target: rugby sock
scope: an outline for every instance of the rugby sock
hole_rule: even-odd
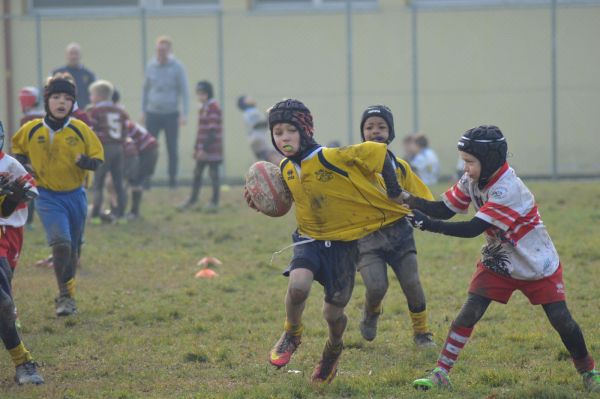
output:
[[[8,350],[9,353],[15,366],[18,366],[25,363],[30,361],[33,359],[29,351],[25,347],[22,342],[14,348]]]
[[[324,354],[326,353],[337,354],[341,353],[343,349],[343,342],[341,341],[337,344],[332,344],[328,338],[324,350]]]
[[[136,215],[140,214],[139,213],[140,204],[142,196],[142,191],[134,190],[136,191],[132,191],[132,196],[131,213]]]
[[[467,342],[473,330],[473,327],[468,328],[464,327],[458,327],[453,324],[450,329],[448,336],[445,342],[437,362],[437,366],[444,369],[445,371],[449,373],[457,359],[460,352]]]
[[[382,312],[382,303],[381,301],[378,305],[370,309],[368,309],[369,312],[375,314],[381,314]]]
[[[592,357],[589,354],[584,357],[579,359],[572,359],[575,367],[580,374],[593,370],[595,367],[595,363]]]
[[[286,318],[284,325],[284,328],[285,332],[294,336],[298,336],[302,335],[304,328],[303,324],[296,325],[292,325]]]
[[[66,291],[69,297],[73,298],[75,295],[75,280],[74,278],[70,278],[65,284],[64,283]]]
[[[414,313],[409,311],[412,322],[413,330],[414,334],[421,334],[429,332],[427,321],[427,311],[423,310],[422,312]]]

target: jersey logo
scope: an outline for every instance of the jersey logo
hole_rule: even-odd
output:
[[[77,145],[78,141],[77,138],[76,138],[72,136],[67,136],[65,140],[69,145],[73,146]]]
[[[509,264],[510,264],[508,255],[503,249],[501,244],[493,245],[495,244],[489,244],[482,248],[482,262],[484,266],[497,273],[506,276],[510,276],[509,268]]]
[[[295,179],[295,178],[294,174],[292,170],[288,170],[287,173],[287,180],[291,180]]]
[[[327,182],[333,179],[333,173],[328,171],[324,169],[321,169],[315,173],[318,180],[322,182]]]
[[[507,197],[508,191],[507,187],[501,186],[500,186],[495,188],[489,193],[489,197],[497,200],[501,200]]]
[[[37,140],[38,144],[42,144],[46,143],[46,139],[45,136],[39,135],[41,136],[38,136]]]

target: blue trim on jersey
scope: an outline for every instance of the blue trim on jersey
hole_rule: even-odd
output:
[[[332,164],[328,161],[325,158],[322,151],[321,150],[318,154],[318,158],[321,163],[327,168],[345,177],[348,177],[348,173],[345,171]]]

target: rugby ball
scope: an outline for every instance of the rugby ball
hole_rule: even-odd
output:
[[[258,210],[264,214],[274,217],[279,217],[284,215],[290,210],[292,203],[292,198],[282,177],[279,167],[272,163],[264,161],[258,161],[250,167],[246,176],[246,188],[253,202]]]

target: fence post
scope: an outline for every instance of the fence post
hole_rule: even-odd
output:
[[[353,45],[352,30],[352,7],[351,0],[346,0],[346,28],[347,50],[347,95],[348,133],[348,144],[352,144],[354,135],[353,126],[353,70],[352,49]]]
[[[44,74],[43,69],[42,42],[41,25],[41,18],[40,13],[36,11],[35,16],[35,21],[36,43],[36,51],[37,73],[37,87],[41,90],[44,85],[43,78]]]
[[[412,92],[413,114],[413,121],[412,132],[415,133],[419,131],[419,87],[418,64],[418,12],[417,5],[411,2],[411,39],[412,61]]]
[[[552,141],[552,179],[558,179],[558,154],[557,121],[557,36],[557,17],[556,12],[557,4],[557,0],[552,0],[551,11],[551,77],[552,81],[551,85],[552,89],[551,98],[551,119]]]

